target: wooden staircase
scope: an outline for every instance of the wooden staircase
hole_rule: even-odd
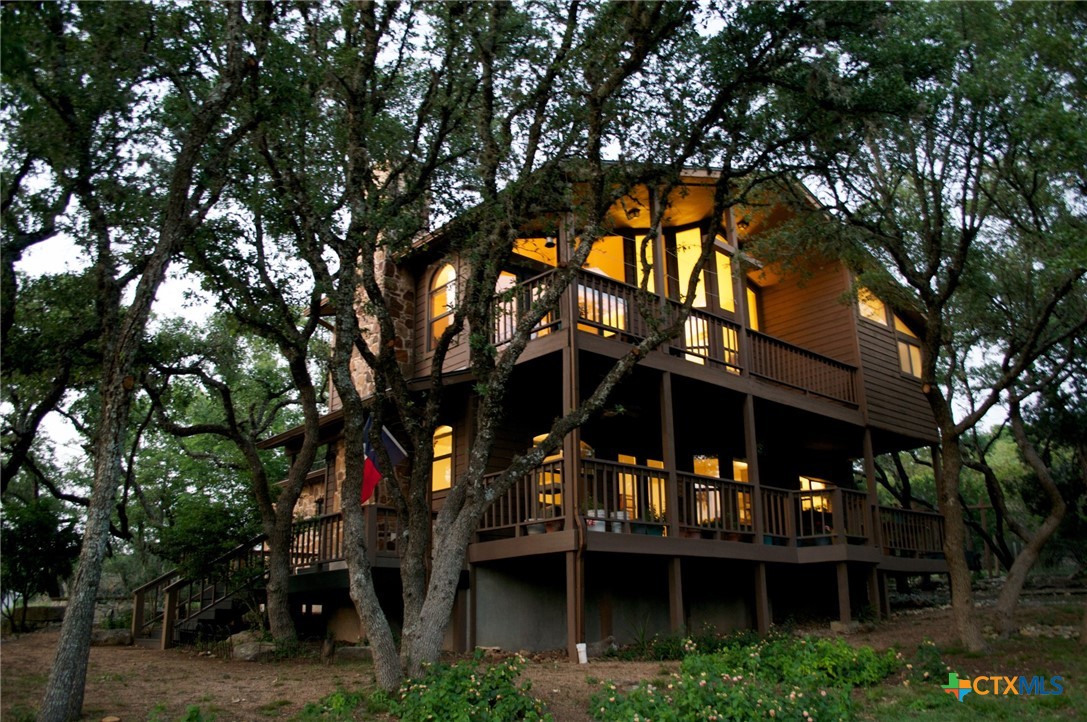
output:
[[[134,590],[132,632],[135,643],[142,646],[156,646],[162,650],[184,642],[193,642],[201,638],[222,638],[239,625],[244,615],[264,595],[263,587],[267,572],[267,552],[264,545],[265,535],[260,535],[234,548],[211,563],[207,574],[197,579],[185,578],[176,568]],[[253,594],[248,604],[244,598],[247,593]]]

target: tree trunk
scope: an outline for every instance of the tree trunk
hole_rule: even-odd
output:
[[[1082,620],[1079,642],[1079,646],[1087,646],[1087,603],[1085,603],[1083,619]]]
[[[1001,636],[1006,637],[1012,633],[1014,611],[1029,573],[1048,539],[1055,533],[1064,517],[1067,506],[1044,461],[1029,438],[1021,415],[1020,400],[1012,394],[1009,405],[1009,417],[1014,438],[1021,453],[1045,490],[1051,502],[1050,512],[1037,531],[1023,540],[1027,543],[1010,568],[994,609],[996,627]]]
[[[102,563],[105,557],[115,493],[120,477],[120,462],[124,449],[124,439],[132,394],[123,387],[124,371],[114,369],[103,386],[102,413],[94,454],[95,463],[94,482],[77,570],[71,587],[56,653],[38,716],[38,722],[67,722],[80,719],[82,706],[97,592],[100,582]]]
[[[962,466],[961,449],[958,438],[949,434],[942,434],[943,440],[939,453],[940,464],[936,474],[940,512],[944,517],[945,530],[944,551],[950,582],[953,619],[961,641],[968,651],[977,652],[985,649],[985,643],[978,623],[972,590],[972,576],[965,557],[965,530],[964,513],[958,493]]]
[[[470,505],[466,505],[448,528],[448,532],[436,541],[426,598],[410,637],[406,633],[402,642],[402,656],[410,662],[405,671],[411,676],[419,676],[423,671],[423,665],[436,662],[439,657],[455,600],[460,575],[479,511]]]
[[[357,501],[344,506],[344,548],[349,574],[349,591],[365,630],[373,656],[376,681],[379,687],[388,692],[397,690],[402,680],[400,661],[392,631],[375,592],[371,566],[366,552],[363,510]],[[357,482],[345,484],[345,495],[352,493],[357,500],[361,484]]]
[[[270,634],[277,644],[289,644],[297,640],[297,634],[291,613],[288,594],[291,571],[290,559],[291,533],[291,524],[277,523],[272,534],[268,535],[269,553],[268,579],[266,585],[266,600]]]

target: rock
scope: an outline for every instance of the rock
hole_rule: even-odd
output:
[[[121,718],[116,716],[109,716],[102,718],[101,722],[121,722]]]
[[[265,642],[246,642],[235,646],[234,644],[232,653],[234,659],[244,661],[251,661],[256,662],[263,661],[267,661],[273,658],[276,648],[274,644]]]
[[[264,641],[262,633],[255,630],[246,630],[230,636],[229,640],[232,647],[235,647],[243,644],[260,642]]]
[[[373,657],[371,648],[367,646],[345,646],[336,648],[335,659],[336,662],[352,662],[371,661]]]
[[[610,635],[597,642],[587,644],[586,648],[587,656],[591,658],[603,656],[611,652],[617,651],[618,647],[613,636]]]
[[[129,646],[133,644],[132,634],[129,630],[121,629],[97,629],[92,631],[91,646]]]
[[[830,625],[831,631],[837,634],[850,635],[861,631],[861,625],[855,621],[846,622],[832,621]]]

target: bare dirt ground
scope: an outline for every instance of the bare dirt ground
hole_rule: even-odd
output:
[[[351,690],[373,686],[372,666],[368,663],[342,662],[326,667],[315,657],[263,663],[244,662],[201,654],[191,649],[155,650],[136,647],[94,647],[91,654],[84,708],[86,721],[114,716],[125,722],[137,722],[150,719],[177,720],[194,704],[206,713],[214,713],[219,722],[289,719],[308,702],[313,702],[341,687]],[[605,659],[578,666],[546,655],[530,661],[524,674],[559,722],[588,722],[588,702],[596,687],[592,680],[611,680],[623,687],[644,680],[666,676],[679,666],[673,662],[625,662]],[[4,721],[31,719],[49,670],[58,634],[55,628],[3,639],[0,643],[0,716]],[[930,607],[898,612],[888,621],[865,626],[848,640],[881,649],[895,646],[909,655],[925,637],[948,651],[944,659],[962,674],[991,672],[993,658],[959,653],[948,608]],[[1050,666],[1033,635],[1064,634],[1079,628],[1084,596],[1055,593],[1027,596],[1022,602],[1016,618],[1023,632],[1001,647],[1002,663],[1025,669],[1046,669]],[[814,633],[829,633],[825,623],[805,630]]]

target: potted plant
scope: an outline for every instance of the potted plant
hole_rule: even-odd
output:
[[[663,524],[665,520],[665,516],[662,512],[658,512],[653,505],[648,505],[642,518],[642,522],[631,522],[631,529],[633,533],[655,536],[663,536],[664,532]]]
[[[598,507],[589,508],[589,500],[587,499],[581,503],[581,512],[583,517],[585,517],[586,529],[591,532],[606,532],[608,527],[607,516],[607,509]]]

